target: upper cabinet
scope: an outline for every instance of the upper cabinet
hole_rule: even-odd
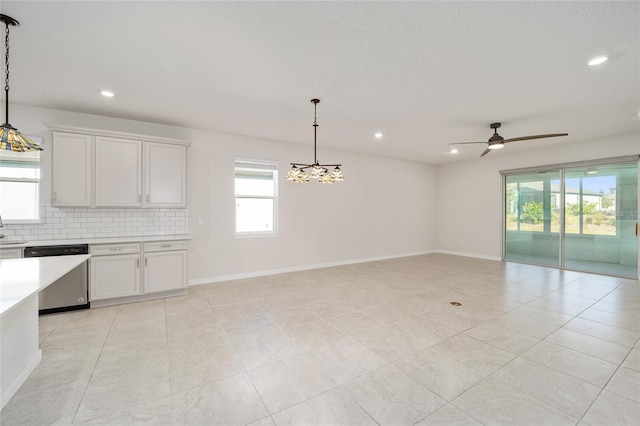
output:
[[[189,142],[180,140],[54,125],[47,125],[53,132],[53,202],[54,206],[152,208],[186,208],[186,152]]]
[[[186,207],[186,146],[148,142],[144,142],[145,193],[144,201],[146,206],[151,207]]]
[[[95,143],[96,148],[95,163],[95,207],[142,207],[142,142],[134,140],[101,137],[97,137]]]
[[[88,207],[92,205],[93,169],[93,137],[89,135],[53,132],[53,159],[52,176],[53,188],[52,195],[54,206],[79,206]]]

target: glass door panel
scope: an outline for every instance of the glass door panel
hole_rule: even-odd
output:
[[[564,267],[584,271],[633,277],[638,277],[638,249],[636,224],[638,220],[638,164],[635,162],[566,169],[564,183],[565,197]]]
[[[505,259],[543,265],[559,267],[560,259],[559,252],[560,210],[561,206],[560,187],[560,171],[548,171],[537,173],[505,175]]]

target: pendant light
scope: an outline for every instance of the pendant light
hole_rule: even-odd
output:
[[[298,183],[308,183],[311,178],[316,179],[321,183],[330,183],[344,181],[344,177],[340,168],[342,164],[320,164],[317,160],[317,104],[321,101],[318,99],[312,99],[311,101],[314,105],[314,164],[290,163],[292,167],[288,173],[286,179]],[[309,174],[306,171],[307,169],[311,169]],[[331,170],[328,168],[334,168]]]
[[[0,14],[0,19],[5,25],[5,122],[0,127],[0,149],[16,152],[23,152],[42,151],[41,147],[26,136],[21,133],[15,128],[9,124],[9,27],[19,25],[18,21],[4,14]]]

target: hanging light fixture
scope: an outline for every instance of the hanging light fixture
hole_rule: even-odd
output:
[[[15,128],[9,124],[9,26],[15,26],[20,25],[18,21],[4,14],[0,14],[0,19],[5,25],[5,122],[0,127],[0,149],[16,152],[21,152],[42,151],[41,147],[26,136],[21,133]]]
[[[314,105],[314,164],[291,163],[291,168],[287,175],[286,179],[298,183],[306,183],[310,181],[310,178],[316,179],[321,183],[326,183],[330,184],[336,182],[344,181],[344,177],[341,170],[341,164],[320,164],[317,160],[317,104],[321,101],[318,99],[312,99],[311,101]],[[307,173],[306,169],[310,169],[310,173]]]

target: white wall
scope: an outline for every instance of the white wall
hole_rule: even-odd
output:
[[[194,135],[189,157],[189,191],[190,231],[194,238],[190,253],[191,279],[198,281],[314,265],[329,264],[426,252],[435,248],[435,208],[432,203],[435,190],[435,167],[422,164],[342,152],[322,150],[319,137],[318,160],[327,163],[342,163],[346,181],[329,185],[322,185],[314,181],[307,184],[296,184],[284,180],[290,162],[313,161],[312,135],[310,130],[308,145],[295,145],[222,134],[202,133]],[[279,236],[274,238],[235,239],[234,234],[234,156],[273,160],[279,161]]]
[[[502,259],[502,199],[500,170],[539,166],[569,162],[590,160],[640,154],[640,141],[636,135],[626,137],[603,141],[569,144],[560,144],[554,147],[535,149],[513,153],[501,152],[468,161],[438,166],[437,171],[437,248],[443,251],[497,259]]]
[[[44,138],[43,147],[49,146],[51,134],[43,123],[48,123],[188,139],[193,142],[188,152],[188,227],[193,238],[190,244],[189,277],[191,283],[201,283],[236,277],[256,275],[280,270],[309,268],[317,265],[346,263],[369,259],[391,257],[427,252],[436,248],[436,176],[435,167],[417,163],[322,149],[322,138],[319,137],[318,159],[323,163],[342,163],[346,181],[332,185],[321,185],[314,181],[306,185],[294,184],[284,180],[290,162],[311,161],[313,156],[311,128],[305,145],[290,144],[213,132],[200,131],[156,124],[48,109],[11,105],[11,121],[23,133]],[[234,160],[236,156],[279,161],[279,236],[274,238],[238,239],[234,238]],[[42,157],[42,195],[44,202],[51,197],[51,167],[50,150],[45,150]]]

